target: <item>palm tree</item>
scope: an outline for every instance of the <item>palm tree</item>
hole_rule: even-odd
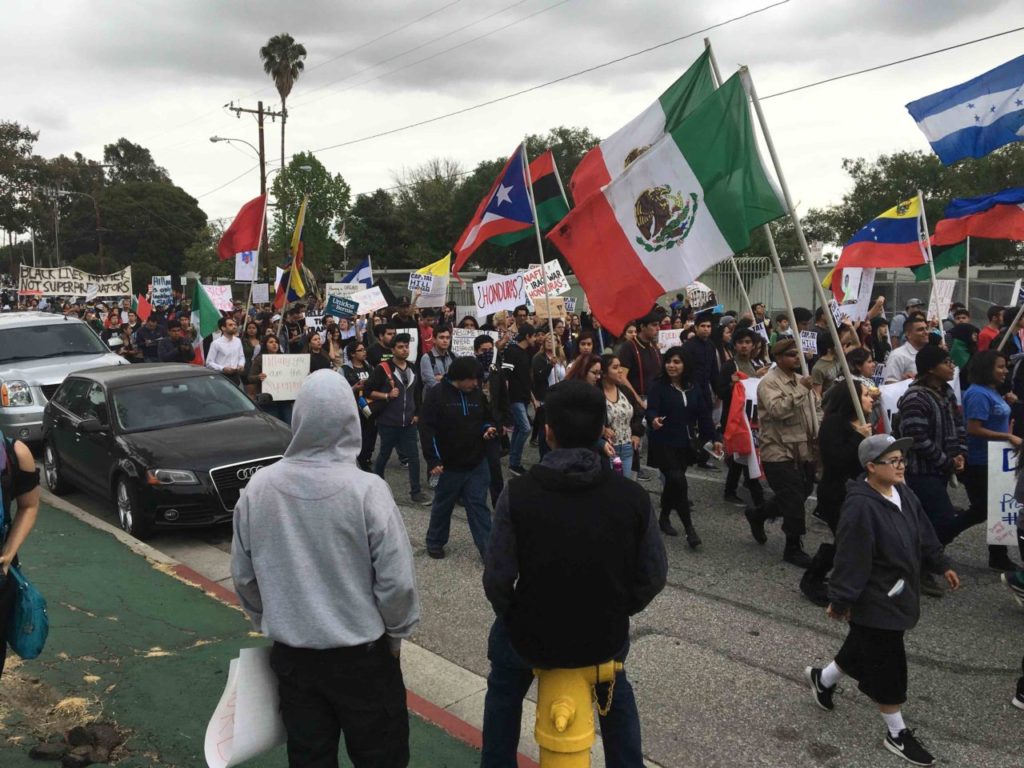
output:
[[[265,72],[273,79],[282,103],[281,152],[281,167],[285,168],[285,126],[287,117],[286,102],[294,84],[305,67],[303,61],[307,54],[303,45],[296,43],[290,34],[284,33],[270,38],[265,46],[261,47],[260,54]]]

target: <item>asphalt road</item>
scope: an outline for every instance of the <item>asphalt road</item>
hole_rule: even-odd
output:
[[[834,713],[815,708],[803,678],[804,666],[826,664],[840,647],[846,626],[831,622],[798,592],[799,570],[781,562],[783,538],[779,526],[769,525],[769,544],[760,547],[751,538],[740,508],[722,502],[723,472],[691,471],[690,493],[695,505],[695,523],[705,543],[698,551],[689,551],[683,538],[666,539],[670,563],[669,586],[632,624],[632,649],[626,666],[636,689],[643,726],[645,755],[664,766],[877,766],[904,764],[881,747],[884,729],[876,710],[850,681],[841,682]],[[945,765],[1017,768],[1024,764],[1024,714],[1010,705],[1024,650],[1024,615],[988,568],[983,530],[978,526],[948,548],[964,586],[941,599],[924,598],[921,624],[906,637],[910,668],[910,698],[903,712],[909,725]],[[477,674],[487,675],[486,636],[493,615],[480,586],[482,569],[461,510],[457,508],[446,560],[429,560],[423,542],[430,509],[409,505],[407,473],[393,456],[387,477],[400,504],[416,555],[423,616],[414,641]],[[211,545],[229,551],[230,526],[215,529],[159,534],[150,543],[188,564]],[[67,500],[116,525],[112,505],[75,492]],[[805,546],[811,552],[830,536],[824,526],[812,521]],[[563,586],[566,601],[572,599],[572,584]],[[648,489],[657,493],[657,482],[647,482]],[[954,501],[967,505],[960,490]]]

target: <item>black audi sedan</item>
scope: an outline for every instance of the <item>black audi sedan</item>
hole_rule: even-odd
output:
[[[203,526],[229,520],[241,491],[258,470],[279,460],[290,442],[290,427],[259,410],[250,399],[221,374],[192,365],[155,363],[90,369],[67,376],[46,406],[43,419],[44,472],[49,489],[59,496],[73,486],[113,501],[121,529],[141,539],[151,535],[156,527]]]

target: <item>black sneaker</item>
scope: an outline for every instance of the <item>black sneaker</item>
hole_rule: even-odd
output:
[[[914,736],[914,731],[905,728],[895,737],[887,732],[886,737],[883,743],[888,750],[901,757],[913,765],[922,766],[932,766],[936,763],[934,758]]]
[[[414,503],[425,506],[428,506],[432,504],[432,497],[421,491],[411,495],[411,499]]]
[[[433,559],[445,559],[445,551],[443,547],[428,547],[427,552],[428,556]]]
[[[744,513],[750,527],[752,535],[755,541],[760,544],[765,544],[767,541],[767,536],[765,530],[765,521],[759,510],[752,507],[747,507]]]
[[[734,492],[726,492],[723,497],[725,502],[739,506],[746,506],[746,503]]]
[[[409,459],[406,457],[400,457],[400,463],[402,467],[408,467],[409,465]]]
[[[1024,710],[1024,677],[1018,683],[1017,690],[1015,697],[1011,700],[1011,704],[1015,707],[1021,710]]]
[[[642,468],[637,471],[637,480],[647,481],[653,479],[652,473]]]
[[[805,678],[809,684],[817,706],[826,711],[831,711],[834,709],[833,696],[836,686],[826,687],[821,684],[822,668],[805,667]]]
[[[516,476],[520,476],[525,475],[527,471],[526,468],[521,465],[510,465],[509,470],[512,474]]]

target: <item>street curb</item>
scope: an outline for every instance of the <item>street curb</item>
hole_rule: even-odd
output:
[[[238,598],[232,591],[204,576],[193,569],[149,545],[127,534],[119,528],[99,519],[71,503],[56,496],[41,484],[41,496],[43,502],[64,512],[89,526],[112,536],[132,551],[153,563],[162,571],[188,585],[201,590],[211,597],[233,608],[241,610]],[[478,750],[482,749],[482,731],[474,726],[435,704],[407,689],[407,707],[419,718],[440,729],[454,738]],[[539,764],[525,755],[519,754],[517,762],[518,768],[539,768]]]

